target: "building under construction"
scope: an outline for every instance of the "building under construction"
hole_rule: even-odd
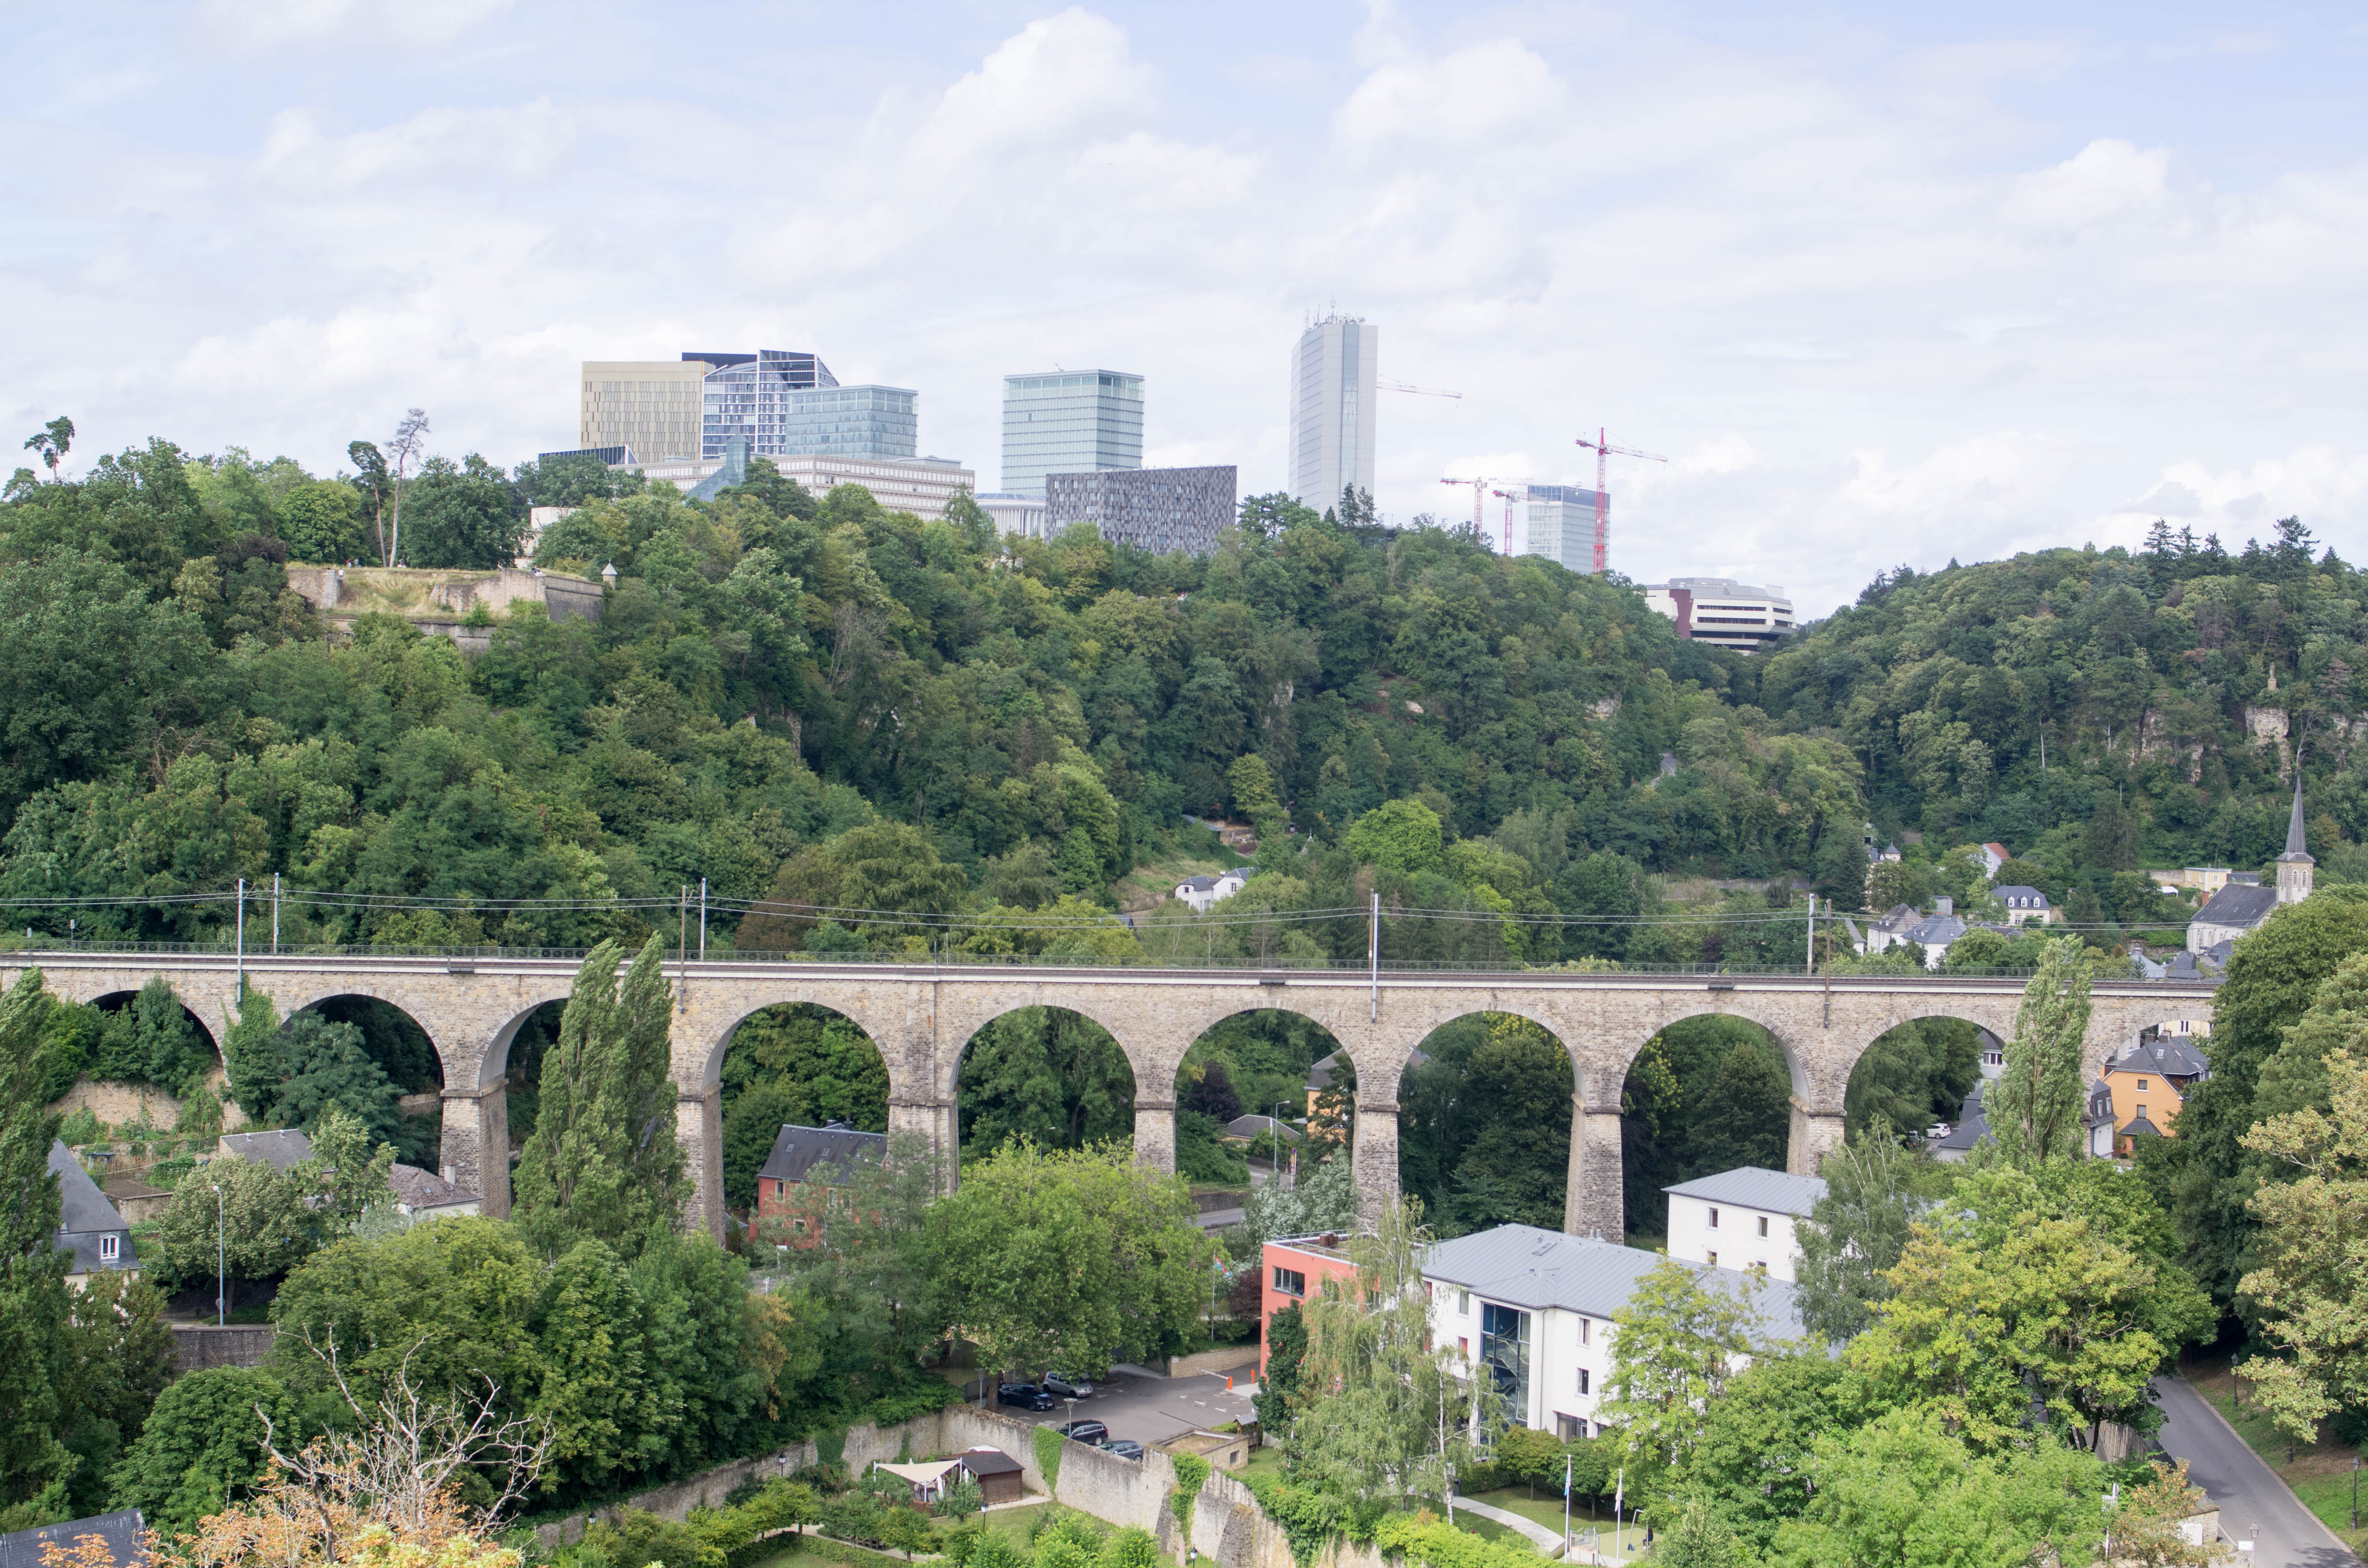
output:
[[[1524,553],[1551,558],[1573,572],[1584,574],[1594,570],[1592,558],[1599,494],[1593,490],[1572,486],[1531,484],[1526,486],[1527,536]],[[1602,500],[1608,513],[1608,496]]]

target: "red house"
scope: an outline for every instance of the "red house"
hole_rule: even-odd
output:
[[[1275,1240],[1264,1244],[1261,1256],[1262,1281],[1259,1375],[1265,1376],[1269,1325],[1276,1312],[1300,1303],[1329,1278],[1353,1279],[1357,1271],[1345,1248],[1346,1238],[1336,1233],[1317,1237]]]
[[[861,1170],[885,1159],[886,1134],[860,1131],[840,1121],[818,1128],[784,1123],[757,1182],[757,1221],[777,1220],[797,1233],[818,1229],[821,1218],[841,1201]]]

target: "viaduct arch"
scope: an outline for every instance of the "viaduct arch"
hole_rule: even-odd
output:
[[[1655,1033],[1691,1017],[1723,1014],[1759,1025],[1782,1048],[1793,1080],[1788,1168],[1808,1175],[1840,1141],[1850,1071],[1877,1039],[1900,1023],[1937,1016],[2010,1036],[2022,981],[1942,975],[1820,977],[1604,973],[1332,971],[906,964],[789,960],[667,964],[675,998],[671,1075],[678,1089],[677,1131],[696,1179],[695,1221],[723,1233],[720,1068],[733,1032],[750,1014],[773,1004],[814,1003],[844,1015],[869,1033],[888,1067],[891,1129],[923,1134],[951,1161],[958,1153],[957,1080],[964,1047],[985,1023],[1022,1006],[1060,1006],[1096,1021],[1116,1039],[1135,1076],[1135,1153],[1145,1165],[1174,1168],[1176,1074],[1189,1048],[1212,1026],[1237,1013],[1276,1008],[1306,1017],[1339,1040],[1358,1069],[1354,1172],[1369,1209],[1397,1194],[1397,1088],[1410,1052],[1438,1027],[1478,1011],[1519,1015],[1553,1033],[1571,1057],[1575,1084],[1565,1230],[1617,1238],[1623,1233],[1620,1101],[1629,1064]],[[268,995],[283,1017],[336,995],[367,995],[402,1008],[429,1035],[444,1070],[441,1175],[482,1193],[487,1213],[509,1211],[506,1078],[509,1044],[534,1010],[566,997],[579,960],[562,958],[140,953],[80,950],[0,954],[0,985],[37,967],[52,991],[77,1002],[139,987],[159,974],[219,1040],[233,1014],[240,982]],[[2118,981],[2095,984],[2083,1062],[2091,1076],[2149,1025],[2211,1017],[2212,983]]]

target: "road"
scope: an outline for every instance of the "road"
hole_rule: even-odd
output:
[[[2239,1437],[2226,1425],[2195,1389],[2183,1379],[2160,1378],[2154,1384],[2166,1418],[2158,1441],[2172,1457],[2189,1460],[2188,1479],[2220,1506],[2223,1532],[2233,1540],[2255,1540],[2250,1568],[2361,1568],[2357,1559],[2341,1546]]]
[[[1248,1420],[1255,1415],[1247,1392],[1228,1392],[1224,1374],[1198,1374],[1163,1380],[1115,1371],[1110,1380],[1097,1383],[1094,1395],[1076,1403],[1074,1418],[1100,1420],[1110,1427],[1111,1436],[1149,1444],[1229,1420]],[[1030,1416],[1041,1426],[1062,1426],[1071,1419],[1065,1400],[1058,1411]],[[1255,1371],[1256,1355],[1253,1349],[1234,1381],[1237,1391],[1246,1391]],[[1002,1413],[1018,1416],[1021,1412],[1007,1410]]]

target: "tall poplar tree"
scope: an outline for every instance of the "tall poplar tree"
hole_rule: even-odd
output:
[[[599,1240],[630,1257],[679,1224],[689,1193],[684,1155],[675,1135],[676,1089],[668,1076],[671,1000],[662,968],[662,942],[654,936],[634,960],[620,986],[615,975],[622,947],[612,940],[594,949],[579,971],[564,1011],[557,1041],[543,1057],[537,1122],[517,1174],[515,1217],[537,1246],[554,1256],[585,1237]]]
[[[61,1186],[47,1163],[60,1120],[44,1107],[39,1034],[44,1014],[41,974],[29,970],[0,1001],[0,1530],[12,1530],[63,1518],[65,1487],[75,1460],[52,1432],[61,1414],[53,1364],[67,1315],[66,1257],[51,1246],[61,1218]]]
[[[2090,1016],[2090,973],[2076,939],[2045,943],[2038,968],[2024,990],[2012,1039],[2006,1044],[2002,1074],[1985,1093],[1983,1108],[2000,1157],[2025,1169],[2056,1157],[2076,1157],[2080,1153],[2081,1119],[2086,1101],[2081,1050]]]

